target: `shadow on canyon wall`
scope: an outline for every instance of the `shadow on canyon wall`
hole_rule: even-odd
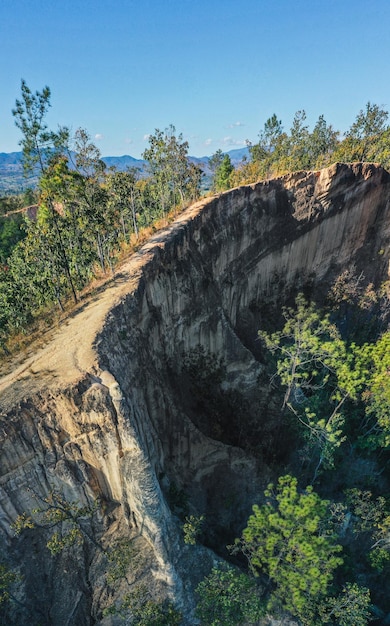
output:
[[[54,488],[73,501],[88,503],[99,497],[104,505],[89,530],[103,546],[121,537],[138,538],[145,555],[144,580],[163,594],[172,596],[191,616],[193,589],[212,562],[212,552],[200,547],[196,566],[180,535],[180,524],[187,514],[205,515],[204,544],[223,556],[227,544],[240,534],[253,505],[278,467],[286,463],[293,448],[295,435],[279,412],[281,401],[269,384],[257,330],[280,325],[282,304],[291,304],[299,291],[321,303],[336,277],[349,267],[377,286],[388,278],[390,229],[389,208],[389,173],[371,164],[335,165],[320,172],[303,172],[233,190],[189,208],[167,231],[157,234],[138,255],[145,259],[137,286],[112,308],[95,343],[99,363],[79,381],[65,390],[43,388],[38,394],[18,404],[1,419],[2,440],[0,490],[1,549],[5,561],[15,564],[23,576],[14,617],[21,625],[27,618],[43,624],[115,624],[101,611],[124,592],[125,586],[106,587],[103,558],[91,543],[52,558],[45,547],[46,530],[37,528],[15,539],[9,527],[18,515],[35,507],[31,490],[43,500]]]

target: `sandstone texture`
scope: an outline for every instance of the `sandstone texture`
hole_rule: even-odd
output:
[[[390,204],[390,174],[373,164],[337,164],[319,172],[302,172],[240,188],[200,202],[187,209],[171,226],[157,234],[121,267],[105,290],[65,323],[51,340],[0,381],[0,558],[20,571],[21,579],[13,623],[54,624],[115,624],[117,618],[103,615],[103,609],[130,591],[125,580],[111,587],[106,583],[104,558],[92,541],[52,557],[45,546],[47,530],[27,530],[17,539],[10,528],[17,516],[34,508],[55,489],[70,501],[88,505],[98,497],[102,505],[88,528],[97,544],[108,547],[118,538],[133,540],[144,560],[136,566],[140,578],[161,597],[172,597],[192,625],[193,589],[214,559],[211,549],[183,545],[180,519],[185,513],[206,516],[205,545],[223,553],[223,546],[237,536],[270,475],[267,457],[261,455],[261,441],[252,450],[247,429],[263,420],[263,405],[258,383],[263,367],[258,357],[257,331],[265,302],[280,302],[301,290],[325,290],[343,269],[353,267],[376,285],[389,278]],[[251,419],[239,423],[237,411],[224,420],[219,414],[214,418],[207,371],[199,371],[206,362],[211,370],[220,359],[224,365],[223,398],[239,402]],[[264,426],[263,445],[265,450],[269,433]]]

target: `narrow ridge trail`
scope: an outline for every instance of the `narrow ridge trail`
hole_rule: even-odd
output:
[[[153,258],[157,248],[163,248],[165,244],[183,224],[198,214],[210,199],[198,202],[187,209],[170,225],[157,232],[142,246],[138,252],[134,253],[115,270],[113,277],[104,284],[102,290],[64,320],[59,328],[49,330],[49,338],[46,344],[34,351],[34,342],[26,350],[26,357],[20,363],[20,354],[13,357],[16,363],[12,371],[0,378],[0,416],[9,406],[14,406],[24,398],[29,397],[52,384],[57,388],[63,388],[80,379],[88,372],[92,373],[98,368],[95,341],[110,310],[126,296],[132,293],[137,287],[145,267]]]

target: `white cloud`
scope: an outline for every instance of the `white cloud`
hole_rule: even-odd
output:
[[[204,145],[206,146],[210,146],[212,143],[214,141],[210,138],[209,138],[205,140]]]
[[[232,136],[227,136],[223,138],[222,143],[227,146],[245,146],[246,144],[247,143],[243,140],[236,140],[231,137]]]
[[[143,136],[143,140],[145,141],[148,141],[150,137],[150,134],[146,134]]]
[[[95,141],[99,141],[103,139],[105,137],[102,134],[98,133],[94,136]]]
[[[227,127],[232,129],[238,127],[242,127],[246,125],[244,123],[240,121],[236,121]]]
[[[134,144],[133,139],[129,138],[126,138],[125,141],[125,143],[129,145],[129,144],[133,144],[133,142]]]

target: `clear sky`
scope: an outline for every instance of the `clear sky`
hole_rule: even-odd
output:
[[[255,141],[267,118],[275,112],[288,130],[296,110],[305,109],[311,128],[320,114],[338,130],[346,131],[368,100],[390,110],[390,0],[32,0],[0,0],[0,152],[18,151],[20,136],[10,112],[20,92],[20,82],[23,77],[33,92],[48,84],[52,93],[50,113],[47,120],[50,129],[65,124],[74,131],[79,127],[87,129],[104,156],[129,154],[139,159],[147,144],[147,136],[157,128],[163,129],[172,123],[190,144],[190,154],[197,156],[210,155],[220,147],[225,151],[245,146],[245,139]]]

